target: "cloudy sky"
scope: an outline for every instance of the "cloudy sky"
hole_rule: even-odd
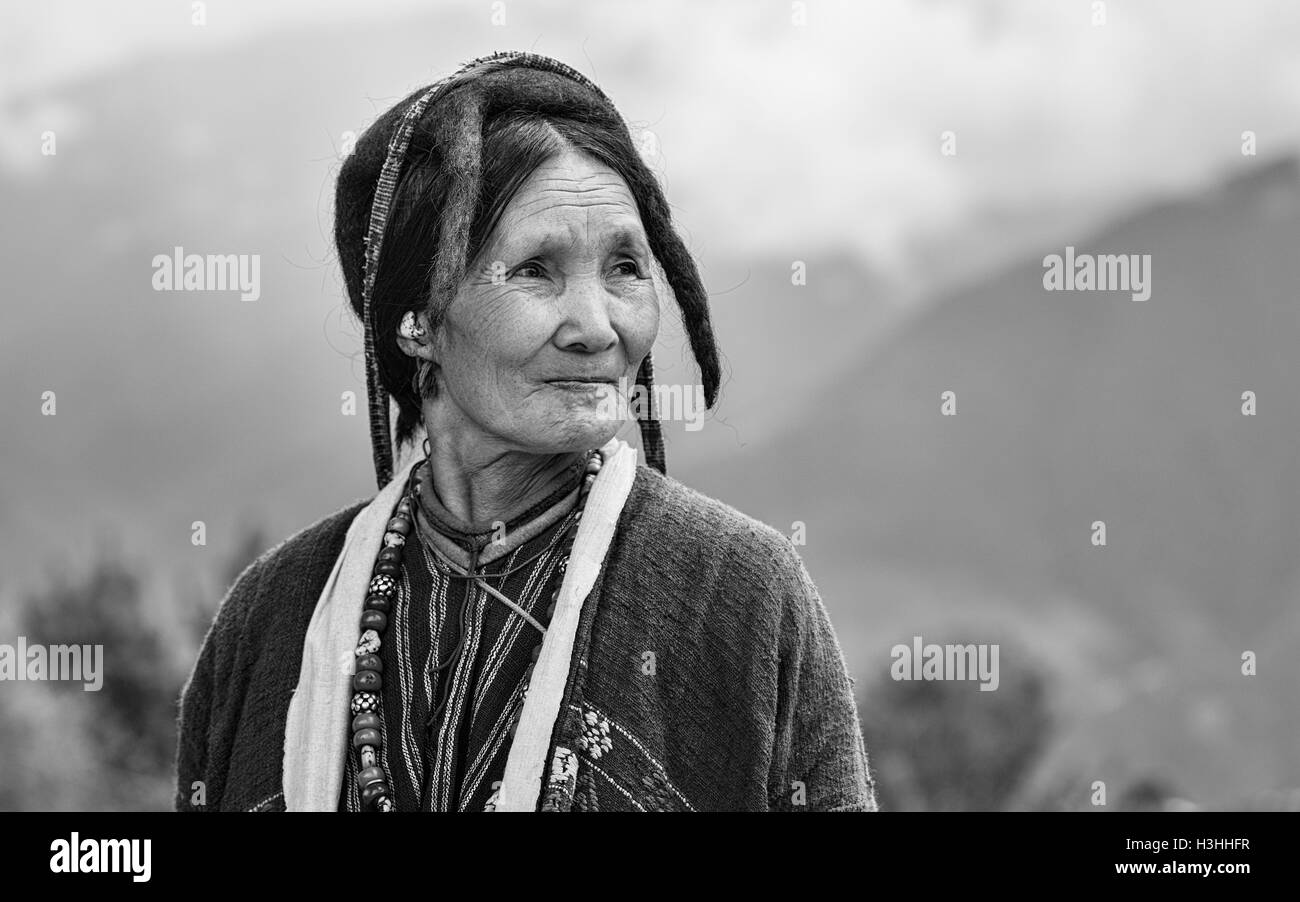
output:
[[[440,16],[466,37],[460,59],[410,60],[405,69],[386,69],[366,91],[387,98],[438,76],[470,56],[502,48],[528,48],[564,59],[602,82],[634,125],[670,132],[660,165],[677,198],[728,198],[681,210],[685,226],[704,236],[725,235],[736,252],[755,252],[788,239],[792,224],[812,245],[849,247],[896,277],[922,263],[943,268],[950,253],[996,256],[1041,223],[1097,223],[1156,194],[1187,194],[1243,165],[1241,132],[1255,131],[1260,159],[1283,155],[1300,146],[1300,5],[1286,2],[1046,2],[915,0],[911,2],[694,3],[452,2],[239,2],[208,0],[204,27],[191,26],[194,4],[172,0],[59,2],[9,7],[0,37],[0,165],[20,173],[37,165],[35,134],[49,127],[76,132],[76,104],[50,98],[58,86],[91,76],[111,79],[114,68],[152,54],[195,55],[279,31],[390,18],[396,27],[415,16],[424,24]],[[984,245],[971,233],[995,223],[997,240]],[[956,157],[941,154],[941,134],[956,134]]]

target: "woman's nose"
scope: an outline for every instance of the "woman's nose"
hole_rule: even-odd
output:
[[[618,332],[614,329],[610,316],[610,294],[597,278],[569,279],[560,302],[564,318],[556,334],[556,341],[561,349],[594,353],[614,347],[618,341]]]

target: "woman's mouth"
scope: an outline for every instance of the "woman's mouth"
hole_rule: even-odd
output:
[[[563,390],[577,392],[589,392],[606,391],[613,387],[614,383],[610,380],[597,378],[598,379],[570,379],[548,380],[548,384]]]

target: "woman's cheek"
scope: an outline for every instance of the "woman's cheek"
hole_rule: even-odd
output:
[[[549,337],[552,326],[547,320],[544,306],[539,304],[530,292],[509,285],[488,287],[469,300],[475,305],[471,319],[466,325],[462,352],[470,357],[473,367],[512,372],[522,366]]]
[[[623,339],[626,344],[630,363],[638,363],[651,349],[657,336],[659,324],[659,307],[657,294],[652,285],[645,285],[633,294],[626,306],[626,325],[623,331]]]

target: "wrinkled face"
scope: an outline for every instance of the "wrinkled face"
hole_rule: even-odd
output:
[[[542,454],[579,451],[600,446],[614,436],[622,422],[610,416],[614,388],[633,385],[642,359],[649,353],[658,330],[659,301],[651,277],[652,254],[632,194],[620,176],[591,157],[569,151],[541,165],[513,197],[442,320],[431,351],[440,369],[438,394],[425,409],[434,426],[504,449]]]

